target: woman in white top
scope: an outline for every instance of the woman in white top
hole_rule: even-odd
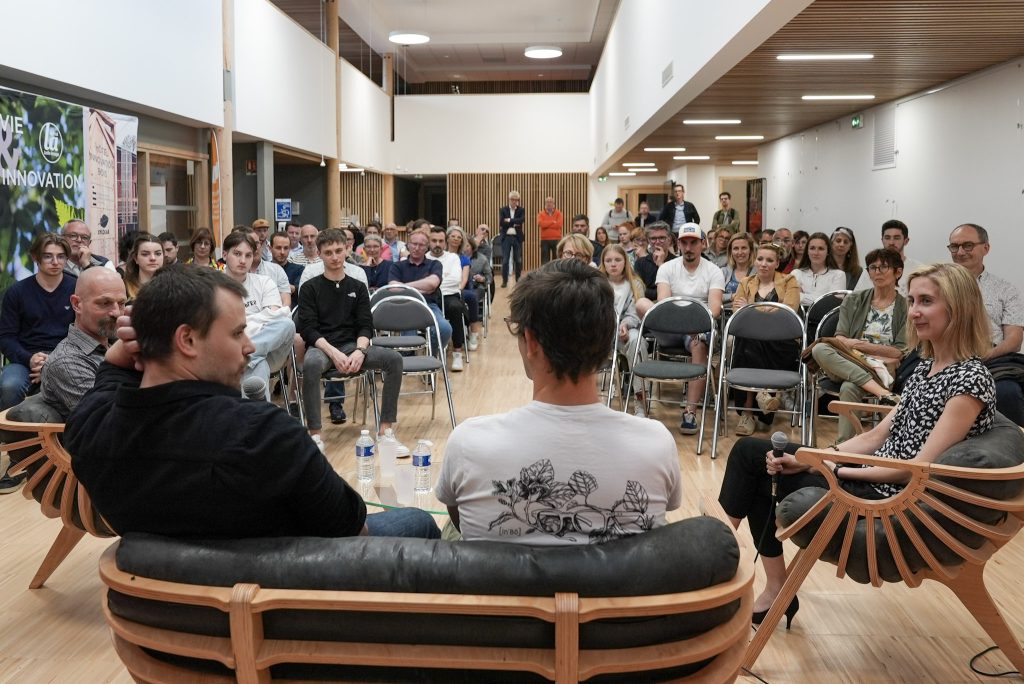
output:
[[[839,269],[832,254],[831,243],[827,235],[821,232],[816,232],[808,238],[803,258],[796,269],[792,271],[800,286],[801,294],[800,305],[809,306],[821,296],[829,292],[846,289],[847,274]]]
[[[617,334],[617,347],[620,352],[624,350],[629,364],[633,360],[638,341],[640,318],[637,312],[638,303],[645,312],[653,304],[644,297],[644,288],[642,280],[636,276],[629,262],[626,251],[619,244],[609,244],[601,253],[600,271],[609,277],[614,293],[614,306],[620,322]],[[634,378],[633,389],[636,398],[635,407],[636,415],[643,417],[646,403],[643,394],[643,386],[639,378]],[[641,349],[641,361],[645,354]]]

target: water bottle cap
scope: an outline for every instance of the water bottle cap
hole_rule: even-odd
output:
[[[361,430],[361,435],[368,435],[369,433],[369,431],[364,429],[365,430]]]
[[[393,437],[394,433],[392,428],[387,428],[385,431],[385,436],[389,437]]]

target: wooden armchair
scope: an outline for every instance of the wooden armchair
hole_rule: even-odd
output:
[[[879,588],[884,582],[903,582],[913,589],[929,578],[948,586],[1017,669],[1024,672],[1024,652],[985,587],[983,575],[987,561],[1019,531],[1024,517],[1024,439],[1016,426],[1000,416],[990,435],[998,429],[1004,446],[997,455],[1007,467],[967,467],[943,463],[948,460],[972,461],[984,457],[984,450],[976,447],[986,436],[964,441],[950,449],[932,464],[918,464],[830,450],[801,448],[795,458],[813,467],[828,480],[829,489],[816,503],[812,500],[822,490],[806,489],[793,493],[780,504],[778,539],[793,539],[801,548],[789,566],[787,581],[747,649],[743,666],[751,668],[814,563],[820,559],[837,564],[837,577],[848,576]],[[899,494],[882,500],[861,500],[842,489],[823,460],[853,464],[876,465],[908,471],[911,479]],[[845,416],[859,429],[856,411],[879,413],[888,409],[876,405],[832,402],[829,407]],[[803,501],[787,514],[786,505],[803,493]]]
[[[0,430],[19,433],[32,433],[30,437],[5,444],[4,448],[12,457],[11,475],[27,472],[31,474],[21,490],[25,498],[37,500],[44,515],[49,518],[60,518],[63,526],[28,586],[32,589],[40,588],[86,533],[99,537],[111,537],[116,535],[92,506],[91,499],[72,471],[70,456],[58,439],[65,429],[63,423],[33,422],[20,422],[9,416],[13,411],[16,415],[20,407],[24,413],[24,403],[42,400],[31,396],[26,402],[0,413]],[[14,454],[23,451],[20,461]]]

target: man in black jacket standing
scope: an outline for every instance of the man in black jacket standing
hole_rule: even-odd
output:
[[[660,213],[659,220],[663,221],[668,224],[673,234],[678,235],[679,227],[686,223],[700,223],[700,217],[694,205],[690,202],[684,200],[685,190],[683,184],[676,184],[673,188],[674,200],[665,206]]]
[[[522,269],[525,216],[525,210],[520,205],[521,197],[518,191],[512,190],[508,196],[508,204],[499,210],[499,228],[501,240],[502,256],[502,288],[507,287],[510,274],[513,270],[517,283],[520,277]],[[514,258],[514,262],[509,261]]]

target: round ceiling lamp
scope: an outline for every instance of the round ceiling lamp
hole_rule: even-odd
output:
[[[526,57],[536,59],[552,59],[562,56],[562,51],[560,48],[553,46],[532,46],[525,49],[524,53]]]
[[[427,34],[411,31],[397,30],[389,32],[389,41],[401,45],[414,45],[423,44],[429,42],[430,38]]]

